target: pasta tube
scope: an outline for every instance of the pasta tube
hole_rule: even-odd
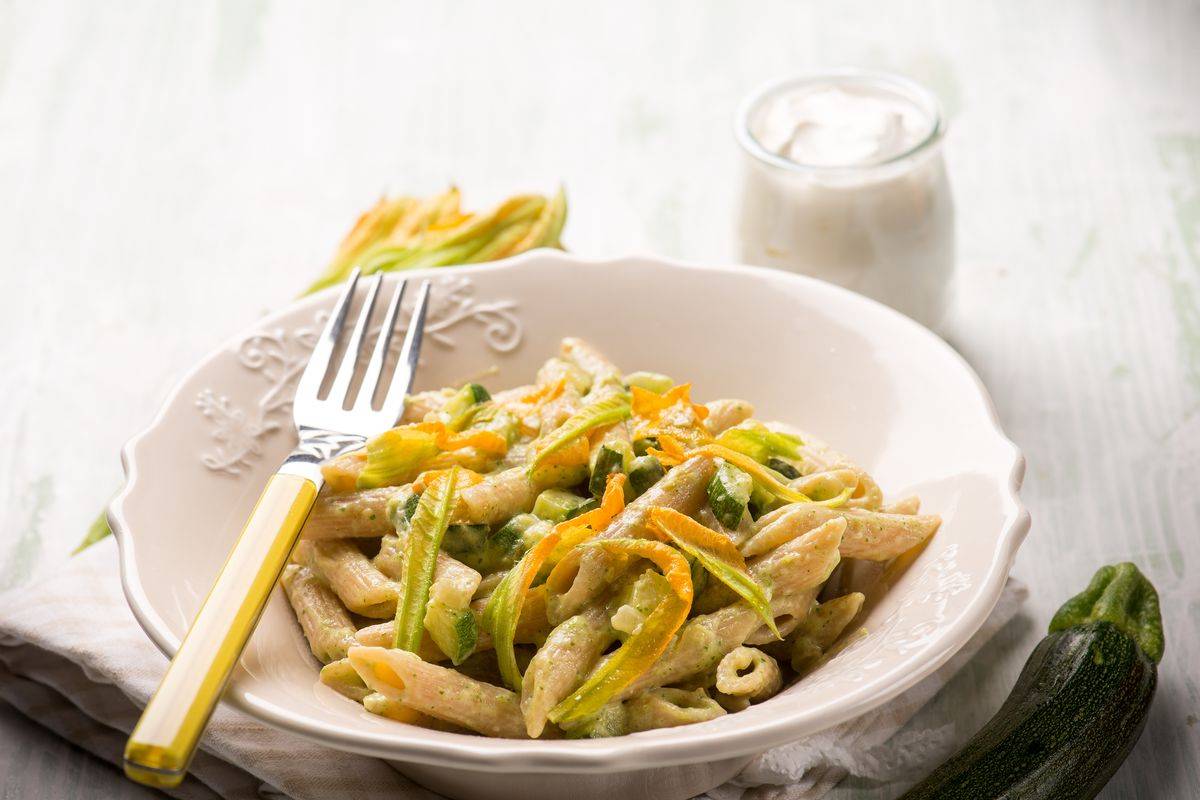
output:
[[[379,537],[391,532],[392,528],[387,515],[388,502],[397,490],[393,486],[338,495],[322,492],[302,529],[301,536],[308,539],[357,538]]]
[[[704,403],[709,411],[708,417],[703,422],[711,434],[715,436],[753,417],[754,413],[754,406],[747,401],[738,399],[722,399]]]
[[[371,692],[346,657],[325,665],[321,670],[319,678],[322,683],[340,694],[357,702],[362,702]]]
[[[777,662],[767,654],[753,647],[739,646],[724,656],[719,663],[716,672],[716,689],[725,695],[745,697],[752,702],[760,702],[778,693],[782,686],[782,676]]]
[[[460,727],[431,716],[422,713],[400,702],[377,692],[373,692],[369,690],[361,702],[368,712],[396,721],[436,730],[454,731],[463,731]]]
[[[789,540],[833,519],[842,518],[846,523],[846,531],[842,539],[841,552],[844,557],[880,561],[894,558],[924,541],[935,533],[941,522],[940,517],[933,515],[901,515],[851,508],[829,508],[815,504],[798,503],[777,509],[759,520],[759,531],[742,546],[743,555],[750,556],[765,553]]]
[[[920,498],[916,496],[909,496],[893,503],[885,505],[880,509],[883,513],[906,515],[915,515],[919,513],[921,504]]]
[[[486,735],[507,738],[526,738],[526,732],[517,695],[509,690],[472,679],[451,669],[424,662],[417,655],[403,650],[356,646],[349,649],[348,657],[358,674],[371,689],[414,710]]]
[[[691,458],[673,469],[630,504],[602,531],[593,540],[613,538],[645,538],[651,536],[649,514],[650,508],[661,507],[687,514],[695,512],[707,500],[706,487],[715,469],[713,459],[704,455]],[[577,613],[600,595],[627,563],[621,555],[599,548],[587,548],[580,559],[578,571],[568,589],[547,599],[550,622],[561,621]]]
[[[394,614],[400,585],[386,576],[369,560],[352,540],[338,539],[302,540],[296,552],[304,563],[328,584],[349,610],[366,617],[387,618]]]
[[[766,632],[758,614],[743,600],[713,612],[692,618],[683,626],[674,643],[652,669],[631,685],[632,691],[676,683],[714,668],[727,653],[746,642],[759,628]],[[774,553],[749,564],[750,574],[758,580],[773,587],[771,611],[780,627],[792,627],[779,617],[801,618],[811,605],[819,588],[838,563],[839,527],[836,523],[824,530],[814,531]]]
[[[553,629],[530,662],[523,680],[520,703],[527,732],[532,739],[540,736],[546,725],[550,710],[581,685],[604,651],[615,640],[603,606],[592,606],[580,614],[570,618]]]
[[[725,710],[702,689],[690,691],[673,688],[660,688],[648,690],[636,695],[626,703],[628,732],[634,732],[697,723],[717,718],[725,714]]]
[[[562,340],[560,346],[560,357],[577,366],[591,378],[591,392],[606,384],[621,384],[621,374],[615,364],[588,343],[578,338],[569,337]]]
[[[332,591],[319,580],[309,568],[290,563],[283,571],[280,581],[300,624],[311,651],[316,658],[324,663],[344,658],[348,647],[354,643],[355,628],[344,607]]]
[[[791,658],[792,668],[797,672],[804,672],[815,664],[826,651],[830,648],[861,609],[865,598],[863,594],[856,592],[821,603],[811,612],[798,629],[792,645]]]

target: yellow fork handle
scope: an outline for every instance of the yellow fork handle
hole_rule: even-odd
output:
[[[124,754],[125,774],[134,781],[157,788],[172,788],[181,784],[204,729],[255,626],[317,496],[318,487],[311,480],[297,475],[278,473],[271,478],[161,682],[129,738]]]

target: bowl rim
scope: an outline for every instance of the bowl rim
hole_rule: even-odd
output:
[[[637,734],[594,740],[522,740],[446,734],[430,742],[420,729],[408,725],[375,732],[367,728],[347,730],[273,704],[239,688],[235,675],[223,697],[234,707],[273,726],[339,749],[388,759],[459,768],[510,773],[536,771],[591,773],[686,764],[755,754],[856,718],[886,703],[933,673],[961,648],[983,624],[998,601],[1019,548],[1030,529],[1030,514],[1019,498],[1026,462],[1021,451],[1002,429],[994,403],[978,375],[955,349],[927,328],[891,308],[849,290],[813,278],[761,267],[696,263],[639,253],[619,257],[589,258],[541,248],[511,258],[485,264],[404,272],[403,277],[416,278],[504,271],[543,261],[566,268],[581,264],[600,267],[633,262],[686,271],[736,273],[748,278],[799,283],[812,291],[840,296],[845,301],[873,305],[950,357],[969,376],[998,442],[1008,448],[1010,460],[1004,504],[1008,511],[985,575],[959,618],[940,629],[935,640],[902,659],[882,675],[847,692],[840,703],[803,722],[785,714],[763,719],[739,730],[708,733],[704,723],[675,728],[671,737],[645,738]],[[269,327],[294,314],[299,307],[321,304],[339,288],[334,286],[295,301],[263,317],[210,352],[185,373],[168,392],[151,423],[123,446],[120,454],[127,481],[106,510],[119,550],[121,583],[128,603],[140,626],[168,658],[173,657],[179,642],[145,596],[137,570],[134,538],[125,517],[125,505],[139,487],[138,452],[194,378],[250,331]]]

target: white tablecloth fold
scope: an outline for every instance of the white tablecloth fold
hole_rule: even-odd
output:
[[[115,543],[109,539],[70,559],[59,572],[0,597],[0,697],[32,719],[102,759],[119,766],[125,739],[165,669],[166,661],[137,624],[124,599],[117,574]],[[946,755],[950,738],[947,730],[896,733],[1016,611],[1028,592],[1011,579],[1001,600],[982,630],[947,665],[881,710],[808,739],[772,750],[755,759],[736,780],[709,793],[712,800],[809,800],[823,796],[848,773],[883,780],[911,777]],[[249,800],[262,797],[283,797],[298,800],[436,800],[437,796],[412,783],[381,760],[333,750],[263,724],[224,705],[214,715],[186,782],[168,794],[182,800]]]

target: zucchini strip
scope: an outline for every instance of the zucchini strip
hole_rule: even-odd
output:
[[[520,618],[526,595],[534,579],[559,540],[559,535],[552,531],[524,555],[514,568],[507,573],[489,599],[483,613],[483,626],[492,636],[493,644],[502,678],[509,687],[519,692],[522,685],[522,675],[515,656],[514,645],[517,625]]]
[[[401,597],[397,603],[395,632],[393,647],[416,653],[420,649],[425,614],[441,541],[449,524],[450,513],[455,501],[458,468],[452,468],[449,473],[434,480],[420,497],[407,539]]]

